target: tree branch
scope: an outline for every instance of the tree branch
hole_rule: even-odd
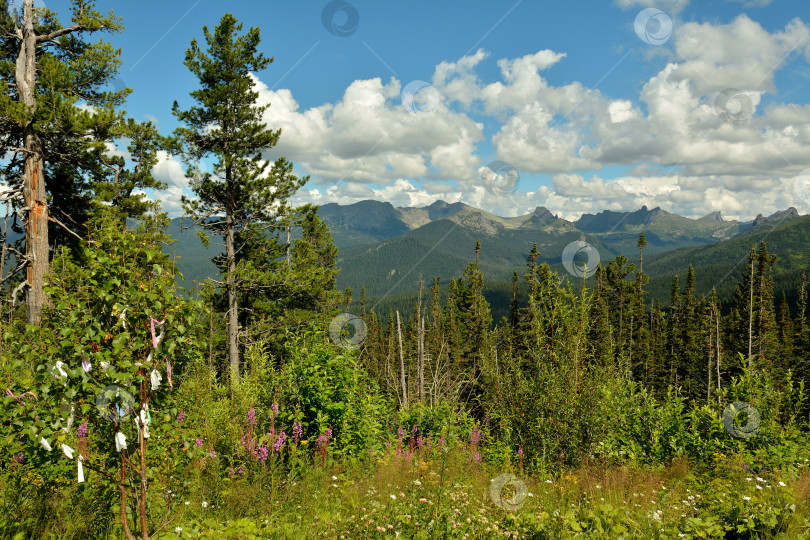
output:
[[[95,30],[87,25],[75,24],[74,25],[56,30],[48,34],[38,35],[36,39],[38,43],[53,41],[57,38],[74,32],[77,32]],[[103,30],[105,27],[94,29],[96,30]]]
[[[84,239],[76,233],[68,228],[68,227],[49,213],[48,217],[49,221],[51,221],[57,224],[67,231],[69,233],[81,241],[84,241]]]

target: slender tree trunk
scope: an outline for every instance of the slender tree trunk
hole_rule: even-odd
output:
[[[39,324],[42,308],[46,301],[44,290],[44,278],[47,272],[49,263],[48,236],[48,214],[44,174],[44,163],[41,142],[34,128],[34,117],[37,109],[36,94],[36,36],[33,25],[33,0],[25,0],[23,12],[22,38],[19,42],[19,48],[16,61],[16,81],[19,98],[30,116],[24,128],[24,143],[25,161],[23,176],[23,192],[26,213],[25,226],[26,233],[27,283],[27,319],[30,324]]]
[[[0,287],[2,287],[2,281],[4,278],[4,269],[7,250],[7,241],[8,221],[11,210],[11,203],[7,199],[6,204],[6,214],[4,220],[2,238],[2,250],[0,253]],[[4,305],[4,301],[0,300],[0,334],[2,334],[2,317]],[[2,351],[2,340],[0,340],[0,351]]]
[[[754,266],[752,261],[751,268],[751,274],[749,282],[750,297],[749,300],[749,315],[748,338],[748,368],[751,369],[752,365],[752,345],[753,305],[753,292]]]
[[[144,436],[144,427],[140,426],[139,431],[140,455],[140,470],[138,470],[140,478],[140,488],[141,494],[139,504],[141,535],[142,540],[149,540],[146,511],[147,493],[146,458],[146,442]],[[141,383],[144,385],[147,383]]]
[[[397,320],[397,330],[399,346],[400,366],[400,374],[402,394],[402,402],[403,408],[407,410],[409,407],[405,371],[404,356],[401,332],[400,316],[398,310],[396,311]]]
[[[421,316],[419,318],[419,399],[423,404],[425,401],[425,318]]]
[[[717,347],[716,356],[716,373],[717,387],[718,405],[720,402],[720,392],[721,388],[720,383],[720,364],[721,360],[720,343],[720,336],[719,319],[720,315],[717,309],[715,304],[713,308],[715,312],[715,330],[716,332],[715,339]]]
[[[710,396],[712,384],[712,343],[712,331],[714,311],[713,312],[713,308],[710,312],[709,337],[709,343],[708,366],[707,371],[708,375],[707,392],[707,402],[710,401]]]
[[[420,402],[424,403],[424,319],[421,308],[422,302],[423,287],[424,283],[420,274],[419,284],[417,314],[417,361],[418,395]]]
[[[119,495],[120,499],[120,518],[125,535],[128,540],[136,540],[129,527],[126,510],[127,499],[126,494],[126,463],[123,455],[122,454],[119,460],[120,464]]]
[[[763,344],[764,312],[764,268],[760,273],[760,277],[758,290],[759,302],[759,308],[758,327],[757,331],[758,337],[758,356],[761,361],[764,357]],[[760,262],[761,266],[764,263]]]
[[[227,273],[226,284],[228,295],[228,351],[231,375],[231,379],[234,383],[239,381],[239,362],[238,339],[238,304],[235,277],[236,264],[235,259],[234,232],[234,227],[231,215],[227,216],[226,235],[226,243]]]

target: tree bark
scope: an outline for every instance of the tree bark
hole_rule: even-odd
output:
[[[228,349],[231,377],[232,382],[238,382],[239,378],[238,324],[238,304],[235,277],[236,265],[235,261],[234,228],[232,217],[228,214],[226,229],[226,245],[227,271],[226,284],[228,295]]]
[[[720,383],[720,363],[721,359],[720,344],[720,329],[719,322],[720,314],[715,304],[713,308],[715,312],[715,325],[716,335],[715,339],[717,347],[716,358],[716,374],[717,386],[718,404],[720,404],[720,392],[721,388]]]
[[[30,116],[24,128],[23,142],[25,154],[25,162],[23,176],[23,192],[26,213],[25,228],[26,232],[27,284],[27,319],[30,324],[39,324],[41,317],[41,311],[46,299],[44,291],[44,279],[49,263],[48,234],[48,213],[44,174],[44,161],[40,139],[35,130],[35,114],[37,109],[36,92],[36,69],[37,65],[36,52],[37,37],[33,25],[33,0],[24,0],[22,28],[18,28],[22,35],[16,60],[16,82],[20,101],[25,105]]]
[[[712,344],[713,336],[712,327],[714,322],[713,318],[714,314],[713,306],[710,312],[709,330],[708,363],[707,372],[708,372],[707,395],[707,402],[709,402],[711,398],[710,398],[712,383]]]
[[[419,399],[423,404],[425,401],[425,319],[420,313],[419,318]]]
[[[752,332],[753,318],[753,307],[754,285],[754,268],[753,261],[752,259],[751,268],[751,273],[749,283],[750,296],[749,299],[749,314],[748,337],[748,368],[751,369],[752,365],[752,346],[753,336]]]
[[[418,398],[420,402],[424,403],[424,328],[424,318],[422,314],[422,298],[424,285],[422,277],[420,274],[418,294],[417,321],[417,364],[418,392]]]
[[[407,387],[405,373],[404,355],[402,342],[400,316],[398,310],[396,311],[397,320],[397,330],[399,345],[400,367],[400,373],[402,393],[402,402],[403,408],[407,410],[409,408]]]

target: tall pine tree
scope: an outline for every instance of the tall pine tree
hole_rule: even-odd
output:
[[[198,199],[183,198],[184,210],[199,224],[225,239],[225,288],[227,292],[228,354],[232,381],[239,379],[239,316],[238,291],[246,285],[237,272],[237,246],[241,236],[256,234],[256,223],[267,230],[287,226],[281,221],[291,213],[288,200],[309,178],[300,179],[292,174],[292,166],[283,157],[271,164],[262,159],[262,151],[277,145],[281,130],[270,130],[261,119],[269,105],[257,105],[258,96],[252,74],[263,70],[273,61],[258,51],[260,36],[258,28],[252,28],[243,35],[238,35],[243,26],[229,13],[225,13],[213,33],[203,27],[207,50],[203,50],[195,39],[186,53],[184,64],[199,79],[201,88],[190,93],[195,105],[184,111],[175,101],[172,112],[186,126],[177,129],[176,134],[185,149],[184,158],[193,179],[190,185]],[[197,167],[199,160],[214,157],[213,172],[200,174]]]

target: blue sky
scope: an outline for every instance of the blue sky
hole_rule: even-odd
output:
[[[340,3],[304,0],[295,2],[185,0],[112,2],[101,0],[96,5],[122,16],[126,31],[106,38],[122,49],[120,79],[134,91],[125,107],[133,118],[154,120],[165,134],[178,126],[170,111],[174,99],[186,106],[197,81],[181,63],[192,38],[202,39],[202,25],[213,28],[227,10],[246,25],[261,28],[263,52],[276,60],[266,71],[255,74],[261,100],[271,103],[266,122],[282,129],[281,144],[266,157],[285,156],[312,180],[296,197],[296,202],[349,203],[368,198],[389,201],[396,206],[422,206],[437,200],[462,201],[503,216],[522,215],[541,205],[569,219],[605,209],[634,210],[644,204],[695,217],[719,210],[724,217],[747,219],[791,206],[810,213],[810,4],[804,1],[732,0],[468,1],[398,2],[353,0]],[[179,194],[189,193],[181,165],[174,156],[164,156],[154,173],[171,185],[167,193],[149,193],[177,216]],[[67,2],[52,0],[47,7],[64,14]],[[410,100],[406,87],[419,89]]]

